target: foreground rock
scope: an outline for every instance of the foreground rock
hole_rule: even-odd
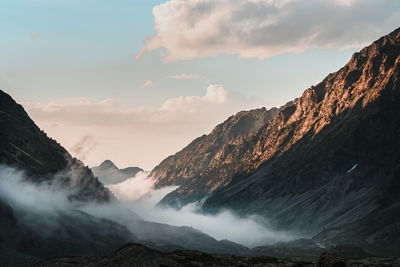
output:
[[[56,267],[81,266],[89,266],[94,267],[99,266],[110,267],[117,266],[121,267],[136,266],[147,266],[151,267],[166,266],[228,266],[257,266],[280,267],[342,267],[372,267],[385,266],[390,267],[400,266],[400,260],[396,258],[387,258],[385,259],[373,258],[361,260],[346,260],[337,254],[323,253],[320,258],[317,264],[312,261],[305,261],[285,259],[264,256],[252,257],[245,257],[230,255],[226,255],[208,254],[196,251],[184,250],[178,250],[168,253],[164,253],[154,250],[142,245],[131,243],[123,247],[112,254],[106,257],[68,256],[46,260],[35,265],[37,267],[55,266]]]
[[[66,266],[117,266],[121,267],[136,266],[197,266],[268,266],[272,267],[277,266],[287,266],[310,267],[314,266],[314,263],[297,261],[284,260],[272,257],[258,257],[248,258],[230,255],[222,255],[208,254],[196,251],[184,250],[179,250],[168,253],[164,253],[150,249],[142,245],[132,243],[125,246],[118,250],[112,255],[102,258],[98,258],[82,256],[70,256],[47,260],[35,265],[36,267],[55,266]]]

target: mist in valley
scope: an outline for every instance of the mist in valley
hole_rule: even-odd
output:
[[[193,203],[185,206],[180,210],[158,206],[157,203],[166,195],[177,188],[176,186],[154,190],[154,181],[146,172],[142,172],[131,178],[121,183],[108,186],[119,200],[110,203],[82,202],[71,199],[71,195],[75,193],[73,189],[64,187],[56,178],[49,181],[33,182],[27,178],[24,172],[2,165],[0,169],[0,200],[8,204],[12,207],[19,222],[44,235],[46,231],[53,232],[64,224],[61,218],[67,214],[86,214],[102,220],[112,221],[124,227],[135,234],[132,241],[149,240],[154,241],[154,234],[165,235],[165,229],[170,229],[172,237],[179,228],[159,228],[160,224],[142,224],[143,220],[153,222],[175,226],[186,226],[193,231],[198,230],[213,237],[217,240],[229,240],[250,247],[271,244],[277,242],[293,240],[298,236],[291,233],[275,231],[270,228],[266,219],[258,216],[253,216],[242,218],[227,210],[214,215],[204,214],[199,207],[199,203]],[[79,216],[82,224],[88,224],[91,217]],[[105,226],[100,230],[105,231],[113,231]],[[92,227],[99,227],[97,224]],[[185,234],[181,231],[180,235]]]
[[[158,205],[156,204],[169,193],[178,188],[178,186],[170,186],[159,189],[154,189],[154,179],[148,177],[146,172],[141,172],[121,183],[108,186],[108,187],[124,205],[144,219],[150,221],[179,226],[189,226],[199,230],[219,240],[225,239],[242,244],[250,248],[263,245],[289,241],[300,237],[296,233],[280,231],[275,231],[266,218],[255,215],[244,218],[236,215],[232,211],[224,210],[214,215],[204,213],[201,209],[201,205],[202,201],[188,204],[180,209]]]

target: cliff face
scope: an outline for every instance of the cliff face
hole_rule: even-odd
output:
[[[230,144],[231,149],[224,154],[224,164],[217,165],[211,160],[202,165],[197,163],[208,156],[194,145],[208,137],[201,137],[172,158],[176,167],[194,175],[187,178],[180,188],[166,197],[164,203],[181,204],[200,199],[212,190],[212,195],[204,202],[203,209],[213,212],[227,207],[243,215],[256,213],[267,216],[272,223],[284,229],[293,229],[307,235],[313,235],[325,229],[324,233],[318,236],[318,240],[329,243],[352,242],[371,249],[386,248],[381,251],[400,246],[400,234],[398,220],[393,221],[400,213],[400,142],[398,138],[400,131],[400,28],[351,56],[351,60],[340,70],[327,76],[321,83],[306,90],[301,97],[281,108],[265,123],[249,135],[242,137],[240,141]],[[177,178],[176,172],[166,172],[165,177],[157,175],[160,166],[167,170],[163,163],[153,172],[159,180],[159,185]],[[198,158],[192,168],[181,159],[192,159],[195,154]],[[202,191],[203,184],[214,184],[211,190]]]

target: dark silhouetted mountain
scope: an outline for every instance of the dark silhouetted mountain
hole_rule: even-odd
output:
[[[400,133],[400,28],[388,35],[381,38],[352,56],[351,60],[337,72],[329,74],[322,82],[306,90],[301,97],[276,110],[269,111],[270,116],[262,116],[268,111],[260,110],[240,113],[215,128],[211,134],[197,139],[181,151],[165,160],[151,172],[160,186],[176,184],[181,186],[162,200],[163,204],[179,206],[211,196],[204,202],[203,209],[210,212],[216,212],[227,207],[242,215],[259,214],[266,217],[279,229],[289,229],[307,236],[315,235],[315,240],[327,246],[338,244],[355,244],[374,254],[387,255],[399,255],[400,238],[400,141],[398,137]],[[261,122],[244,128],[252,130],[235,131],[236,138],[229,139],[232,124],[237,125],[243,114],[261,119],[250,119]]]
[[[134,213],[120,205],[111,192],[101,184],[88,167],[84,166],[82,162],[74,158],[59,144],[50,138],[36,126],[21,106],[5,93],[0,90],[0,180],[15,179],[13,173],[3,171],[11,168],[23,171],[24,182],[21,186],[46,186],[55,195],[61,191],[68,194],[68,201],[74,204],[61,207],[44,209],[39,204],[28,203],[25,207],[7,198],[7,192],[1,191],[0,198],[0,265],[13,266],[28,266],[40,259],[69,254],[82,254],[92,256],[99,256],[108,254],[129,242],[138,241],[143,242],[149,246],[161,250],[169,250],[173,248],[183,248],[199,250],[211,253],[231,253],[246,254],[250,249],[235,243],[226,241],[219,241],[191,227],[177,227],[164,224],[143,221]],[[101,165],[106,169],[117,168],[110,160]],[[128,168],[121,171],[124,175],[131,175],[137,170],[133,168]],[[100,216],[93,216],[79,209],[84,206]],[[101,214],[113,213],[109,217]],[[26,196],[28,200],[33,196]]]
[[[75,193],[72,197],[78,198],[84,201],[89,200],[93,200],[101,202],[105,202],[115,199],[111,192],[103,186],[87,167],[83,163],[77,159],[72,157],[61,145],[54,140],[50,138],[41,130],[36,125],[29,117],[21,105],[17,104],[9,95],[0,90],[0,163],[14,168],[23,170],[33,182],[40,182],[53,180],[56,174],[59,182],[63,184],[67,188],[71,188]]]
[[[129,178],[133,177],[138,173],[143,171],[143,169],[136,167],[130,167],[122,169],[120,169],[110,160],[105,160],[105,161],[100,164],[100,165],[96,167],[92,167],[91,169],[95,176],[105,185],[116,184],[124,181]]]

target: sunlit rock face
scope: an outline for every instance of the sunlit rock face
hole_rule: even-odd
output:
[[[329,74],[322,82],[306,90],[301,97],[278,109],[241,112],[215,128],[211,134],[197,139],[181,151],[165,160],[151,172],[157,178],[159,186],[175,184],[181,186],[162,200],[162,204],[179,206],[208,197],[202,209],[212,212],[228,207],[243,215],[254,214],[264,215],[278,228],[295,229],[307,236],[319,234],[315,238],[327,244],[344,243],[354,243],[379,253],[393,254],[400,245],[400,227],[398,223],[400,216],[400,160],[400,77],[400,28],[351,56],[351,60],[337,72]],[[232,135],[232,124],[237,125],[244,113],[258,122],[249,127],[241,126],[244,130],[237,135]]]
[[[221,186],[225,186],[231,182],[233,174],[249,170],[243,166],[251,162],[251,159],[245,156],[246,151],[255,144],[247,144],[248,140],[257,140],[257,134],[279,110],[275,108],[268,110],[263,108],[259,109],[240,112],[229,118],[223,123],[214,128],[212,132],[208,135],[204,135],[196,139],[181,151],[174,155],[169,157],[160,163],[149,175],[157,179],[156,187],[161,187],[171,185],[178,185],[182,186],[166,197],[162,202],[166,204],[177,206],[200,200],[217,188]]]

